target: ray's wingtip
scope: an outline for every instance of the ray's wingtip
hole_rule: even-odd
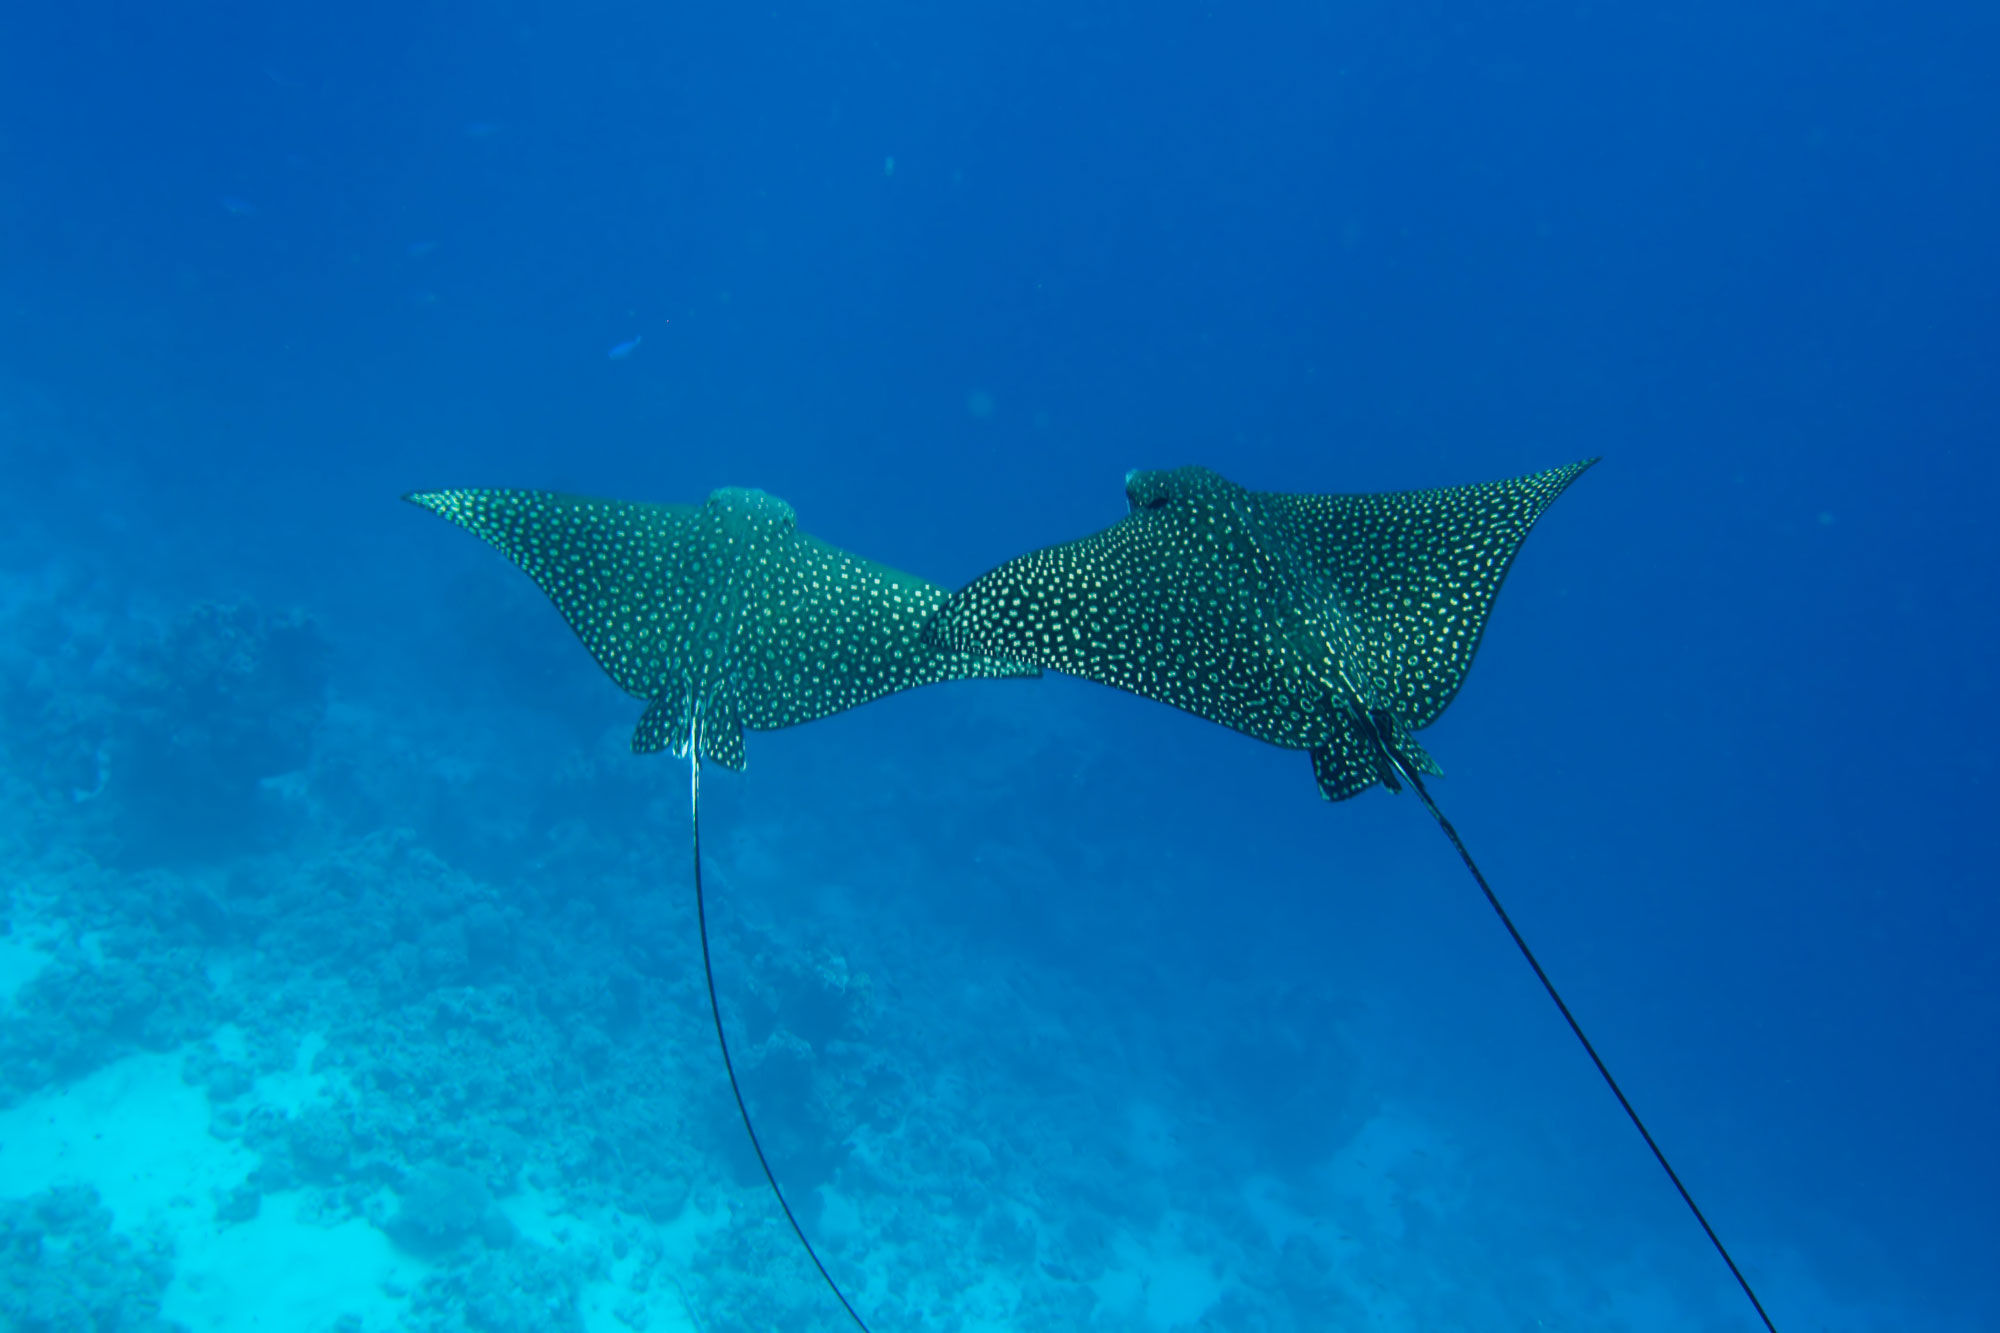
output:
[[[1594,455],[1548,469],[1521,480],[1547,484],[1554,483],[1555,489],[1549,497],[1551,501],[1565,490],[1579,478],[1602,461],[1602,455]]]
[[[454,503],[454,497],[459,496],[462,492],[450,489],[408,490],[400,496],[403,501],[438,515],[445,516]]]

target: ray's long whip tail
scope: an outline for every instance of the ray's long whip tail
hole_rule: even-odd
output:
[[[1433,799],[1414,764],[1408,762],[1391,741],[1392,731],[1376,713],[1362,705],[1357,694],[1350,709],[1361,727],[1373,737],[1379,751],[1410,786],[1451,843],[1488,902],[1603,1079],[1750,1302],[1768,1332],[1777,1332],[1762,1302],[1571,1011],[1465,845],[1456,829]]]
[[[693,850],[693,871],[699,934],[707,993],[716,1034],[729,1084],[752,1148],[779,1207],[826,1286],[862,1333],[872,1333],[849,1301],[816,1252],[780,1188],[757,1135],[740,1088],[720,1014],[706,923],[700,848],[699,797],[700,765],[699,738],[692,727],[689,738],[691,839]]]

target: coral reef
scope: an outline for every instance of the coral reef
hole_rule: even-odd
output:
[[[136,949],[131,955],[92,958],[72,944],[52,963],[27,982],[16,996],[8,1021],[0,1027],[0,1105],[8,1105],[45,1085],[80,1077],[122,1055],[143,1050],[166,1051],[208,1031],[219,1020],[211,989],[198,957],[184,949],[165,947]]]
[[[268,781],[304,768],[327,705],[330,652],[315,623],[298,612],[273,616],[248,605],[203,603],[174,618],[158,636],[135,647],[110,698],[118,720],[104,742],[110,753],[102,798],[116,807],[117,844],[125,860],[143,863],[205,859],[268,843],[283,833],[283,801],[265,788]]]
[[[8,655],[25,667],[0,694],[10,759],[100,861],[129,866],[179,864],[219,858],[277,841],[288,830],[288,803],[273,782],[308,765],[314,735],[326,715],[331,662],[330,646],[314,622],[298,611],[275,615],[245,603],[199,603],[156,625],[90,608],[100,600],[82,589],[65,589],[75,595],[25,603],[11,617]]]
[[[112,1217],[92,1189],[60,1187],[21,1199],[0,1199],[0,1325],[14,1333],[169,1333],[179,1327],[160,1318],[161,1297],[172,1273],[172,1255],[158,1248],[148,1248],[112,1231]]]
[[[684,770],[632,760],[619,727],[588,736],[517,710],[475,726],[408,722],[415,705],[330,704],[332,653],[310,619],[232,603],[128,620],[97,593],[1,590],[0,691],[0,900],[32,960],[0,1015],[0,1110],[140,1052],[181,1051],[179,1078],[230,1170],[195,1189],[182,1221],[243,1238],[285,1227],[353,1239],[393,1274],[365,1291],[375,1313],[328,1317],[320,1327],[402,1333],[833,1327],[825,1291],[766,1192],[715,1054],[685,878]],[[1450,1291],[1385,1315],[1378,1294],[1404,1278],[1350,1235],[1438,1235],[1441,1204],[1396,1145],[1352,1169],[1377,1195],[1345,1212],[1245,1178],[1306,1179],[1380,1110],[1352,1093],[1337,988],[1207,973],[1124,942],[1155,896],[1144,856],[1102,857],[1103,903],[1029,903],[1057,868],[972,812],[965,792],[915,788],[893,763],[836,752],[716,786],[708,907],[723,1007],[745,1094],[787,1195],[826,1260],[877,1327],[1317,1330],[1336,1318],[1379,1327],[1454,1326]],[[175,1257],[143,1228],[119,1229],[87,1188],[17,1198],[0,1209],[0,1327],[158,1330]],[[967,752],[991,768],[1046,764],[1053,748],[999,726]],[[885,847],[874,824],[921,830]]]

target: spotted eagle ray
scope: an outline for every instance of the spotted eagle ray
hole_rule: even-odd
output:
[[[1578,1040],[1765,1324],[1776,1333],[1757,1295],[1607,1067],[1423,782],[1443,772],[1411,735],[1435,721],[1457,694],[1478,648],[1492,605],[1522,541],[1543,512],[1596,458],[1512,480],[1430,490],[1344,496],[1253,492],[1203,467],[1133,472],[1125,479],[1129,514],[1101,533],[1020,556],[983,575],[947,601],[927,631],[939,645],[1062,671],[1165,703],[1272,744],[1309,752],[1321,793],[1330,801],[1346,800],[1379,783],[1396,792],[1407,782],[1444,832]]]
[[[716,997],[701,879],[699,781],[703,757],[740,772],[746,764],[743,731],[784,728],[828,716],[900,690],[951,679],[1038,676],[1038,668],[941,648],[925,641],[922,628],[948,596],[944,589],[799,533],[791,506],[759,490],[719,489],[701,507],[619,502],[531,490],[464,489],[414,493],[404,497],[477,534],[538,583],[603,670],[623,689],[647,703],[630,743],[635,754],[665,749],[689,761],[691,831],[698,924],[712,1018],[726,1071],[747,1135],[779,1206],[826,1285],[863,1332],[868,1328],[821,1261],[788,1204],[756,1134],[733,1067]]]

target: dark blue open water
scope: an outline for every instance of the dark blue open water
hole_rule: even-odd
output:
[[[2000,1078],[1993,821],[2000,224],[2000,11],[1961,4],[770,5],[12,5],[0,19],[0,1318],[13,1330],[829,1330],[846,1326],[763,1190],[707,1031],[686,853],[683,766],[624,748],[639,707],[607,682],[527,579],[396,496],[413,487],[514,484],[683,503],[732,484],[783,495],[812,534],[946,584],[1119,518],[1125,470],[1202,462],[1261,490],[1362,491],[1478,482],[1604,454],[1525,544],[1463,695],[1423,740],[1449,773],[1436,793],[1785,1331],[1993,1329]],[[1755,1318],[1419,806],[1379,791],[1327,807],[1303,758],[1110,690],[1058,678],[929,688],[749,743],[750,771],[704,784],[710,907],[725,1012],[774,1166],[831,1268],[876,1330],[1744,1330]]]

